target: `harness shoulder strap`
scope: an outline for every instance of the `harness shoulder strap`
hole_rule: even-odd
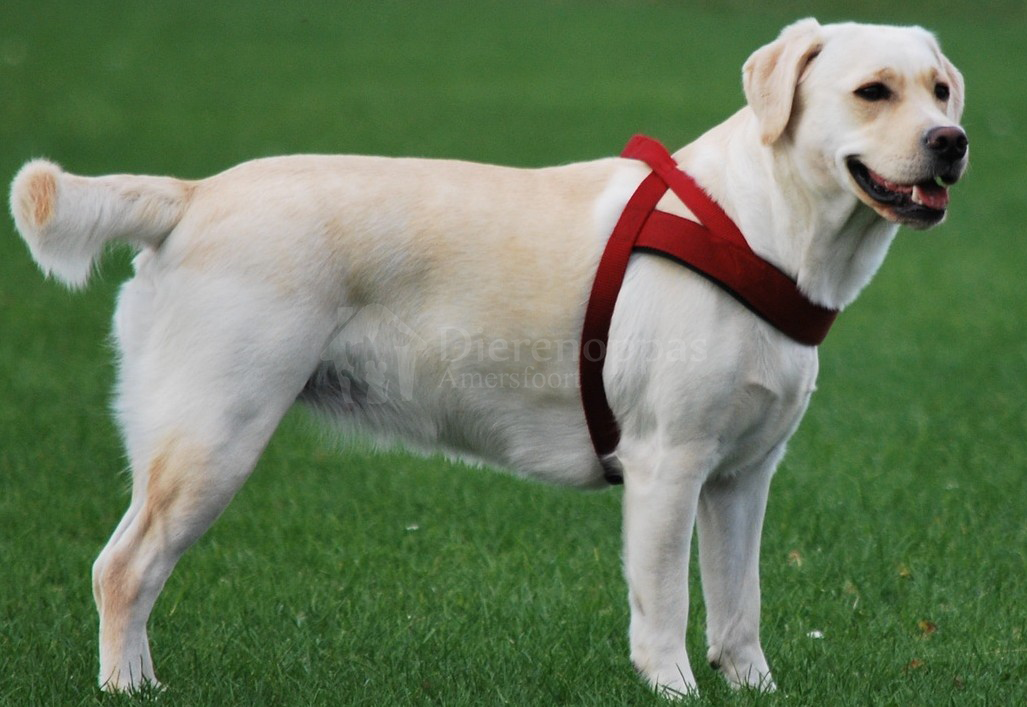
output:
[[[718,204],[699,186],[691,176],[681,170],[663,145],[649,137],[637,134],[629,142],[620,156],[642,160],[662,179],[665,184],[692,212],[706,229],[743,248],[748,248],[747,241],[734,223]]]
[[[666,190],[666,186],[658,174],[653,173],[644,179],[628,202],[617,223],[600,260],[586,311],[579,354],[579,374],[581,395],[591,440],[603,467],[606,480],[612,484],[622,483],[622,478],[613,461],[608,458],[616,448],[620,435],[615,417],[609,406],[602,378],[602,374],[612,314],[626,271],[631,252],[646,221],[653,212],[653,208]]]

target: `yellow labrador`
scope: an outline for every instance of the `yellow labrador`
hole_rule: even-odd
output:
[[[134,276],[121,290],[114,324],[120,359],[116,409],[134,476],[131,505],[94,565],[93,582],[100,619],[100,685],[129,690],[156,681],[145,629],[152,606],[179,557],[211,525],[246,479],[283,415],[299,398],[376,437],[497,466],[527,477],[583,487],[603,486],[603,470],[589,442],[577,381],[577,343],[597,262],[625,204],[649,170],[641,161],[615,158],[532,171],[450,161],[343,156],[291,156],[253,161],[202,181],[140,176],[79,177],[41,159],[25,165],[13,182],[10,208],[39,267],[72,286],[84,285],[106,242],[118,239],[138,247]],[[614,456],[624,473],[624,563],[629,588],[631,660],[648,682],[671,694],[696,690],[685,646],[688,560],[693,526],[698,532],[710,661],[732,685],[774,688],[759,638],[758,550],[770,479],[810,399],[817,373],[817,350],[787,338],[707,280],[663,259],[635,254],[614,311],[603,380],[622,435]],[[724,209],[758,255],[791,277],[809,300],[826,308],[844,309],[873,277],[900,224],[926,229],[945,218],[949,186],[961,177],[967,162],[967,139],[960,127],[964,80],[923,29],[844,24],[823,26],[807,18],[749,57],[743,75],[747,106],[673,156]],[[668,194],[659,209],[691,216],[678,199]]]

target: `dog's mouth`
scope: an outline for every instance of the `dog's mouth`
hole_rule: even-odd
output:
[[[856,158],[850,158],[847,162],[848,169],[855,182],[868,199],[863,199],[884,217],[893,221],[916,227],[924,228],[937,224],[944,218],[949,201],[948,180],[938,176],[911,184],[900,184],[893,182],[874,172]]]

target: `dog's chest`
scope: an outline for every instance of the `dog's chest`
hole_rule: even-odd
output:
[[[632,306],[631,316],[616,316],[609,364],[611,402],[629,444],[633,441],[648,447],[652,440],[671,447],[701,444],[716,460],[716,471],[729,471],[759,463],[786,441],[796,428],[814,390],[818,368],[817,349],[791,341],[704,279],[659,259],[651,258],[639,263],[624,296],[624,305],[647,302],[650,306]],[[641,356],[636,345],[622,354],[615,346],[621,341],[653,343]]]
[[[719,409],[720,428],[716,432],[721,462],[717,471],[731,473],[739,469],[757,465],[781,448],[796,430],[814,392],[818,366],[817,351],[812,347],[802,347],[768,336],[740,353],[735,363],[737,367],[733,375],[726,376],[719,403],[714,399],[711,404]]]

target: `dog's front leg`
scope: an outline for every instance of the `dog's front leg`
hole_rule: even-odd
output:
[[[707,612],[708,656],[711,665],[722,673],[732,687],[751,687],[771,692],[775,687],[759,639],[760,608],[759,557],[761,531],[771,480],[782,447],[761,466],[730,476],[712,479],[704,486],[699,500],[698,529],[700,567]]]
[[[703,474],[692,475],[694,455],[676,452],[659,451],[650,458],[626,463],[624,511],[625,571],[629,587],[631,658],[637,670],[655,687],[668,696],[694,694],[697,690],[685,647],[689,603],[688,574],[690,544]]]

